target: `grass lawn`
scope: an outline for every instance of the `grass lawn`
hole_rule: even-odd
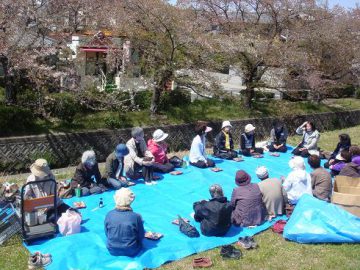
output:
[[[220,249],[216,248],[202,253],[191,256],[175,262],[164,265],[159,269],[192,269],[191,262],[194,257],[208,256],[212,258],[214,265],[211,269],[223,270],[238,269],[289,269],[293,270],[298,269],[342,269],[347,270],[354,269],[360,269],[360,244],[328,244],[306,245],[285,241],[280,235],[275,234],[270,230],[255,236],[255,240],[259,243],[259,249],[248,251],[243,251],[243,257],[240,261],[222,260],[219,254]],[[27,260],[28,252],[22,245],[20,237],[14,237],[0,247],[0,269],[3,270],[27,269]],[[343,133],[348,133],[352,137],[353,144],[360,144],[360,126],[322,133],[320,143],[321,148],[331,151],[336,146],[338,134]],[[57,176],[58,179],[65,179],[73,176],[73,171],[63,172]],[[300,137],[291,137],[288,142],[295,145],[300,139]]]

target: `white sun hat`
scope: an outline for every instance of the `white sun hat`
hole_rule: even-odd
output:
[[[168,136],[168,134],[163,131],[164,130],[158,129],[153,133],[153,138],[155,142],[159,142],[165,140]]]
[[[231,123],[229,122],[231,121],[223,121],[222,124],[222,128],[221,129],[225,128],[226,127],[232,127]]]
[[[255,130],[255,127],[251,124],[247,124],[245,127],[245,132],[247,133]]]

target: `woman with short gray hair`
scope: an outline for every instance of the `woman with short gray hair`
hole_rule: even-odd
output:
[[[101,193],[107,190],[103,183],[104,181],[101,176],[96,158],[95,152],[92,150],[87,150],[82,155],[80,164],[77,167],[71,184],[74,189],[80,187],[81,189],[82,196]]]

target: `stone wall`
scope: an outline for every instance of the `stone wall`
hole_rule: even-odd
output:
[[[97,154],[98,162],[104,161],[109,153],[112,152],[116,144],[127,141],[130,135],[131,129],[120,129],[118,130],[101,130],[84,132],[51,134],[21,137],[0,138],[0,172],[5,173],[11,173],[28,171],[29,166],[34,159],[42,157],[48,160],[52,168],[66,167],[72,165],[76,165],[80,160],[82,152],[89,149],[93,149]],[[284,119],[289,129],[290,133],[293,133],[297,126],[307,120],[313,121],[320,131],[339,129],[360,124],[360,110],[355,111],[335,112],[307,115],[300,115],[287,118]],[[194,124],[184,124],[182,125],[164,126],[160,127],[165,131],[169,133],[168,143],[171,151],[175,151],[189,149],[194,135]],[[257,128],[257,138],[262,139],[269,136],[269,133],[272,126],[273,118],[255,118],[251,119],[236,120],[232,121],[234,139],[238,148],[240,135],[246,123],[253,123]],[[215,129],[208,137],[208,146],[211,147],[214,137],[221,127],[221,121],[208,123]],[[144,128],[146,140],[150,138],[152,133],[156,128]]]

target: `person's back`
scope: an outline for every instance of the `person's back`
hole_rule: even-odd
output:
[[[287,195],[288,199],[291,204],[296,204],[297,202],[303,194],[308,194],[312,195],[311,186],[311,176],[304,170],[297,170],[290,172],[290,173],[285,180],[283,184],[284,189],[287,193]]]
[[[240,186],[233,190],[231,202],[234,209],[232,213],[232,223],[235,225],[244,227],[258,225],[264,221],[266,212],[264,205],[262,201],[262,196],[259,188],[257,184],[247,184],[249,185]]]
[[[228,202],[226,197],[221,197],[217,198],[214,198],[209,201],[202,201],[194,204],[195,215],[194,217],[196,221],[201,222],[201,231],[203,235],[210,236],[221,236],[225,235],[231,226],[231,219],[232,207],[230,202]]]
[[[118,256],[135,256],[139,252],[142,247],[142,242],[144,235],[144,230],[142,220],[140,215],[129,210],[114,209],[108,213],[105,219],[105,231],[107,238],[107,247],[111,255]]]
[[[317,198],[322,200],[329,201],[331,196],[332,188],[332,181],[330,173],[322,167],[319,167],[314,170],[311,174],[312,184],[312,190],[313,196]]]
[[[275,178],[268,178],[258,183],[258,185],[262,195],[262,199],[264,203],[267,210],[268,214],[273,216],[282,215],[284,212],[284,199],[282,186],[281,181]]]

